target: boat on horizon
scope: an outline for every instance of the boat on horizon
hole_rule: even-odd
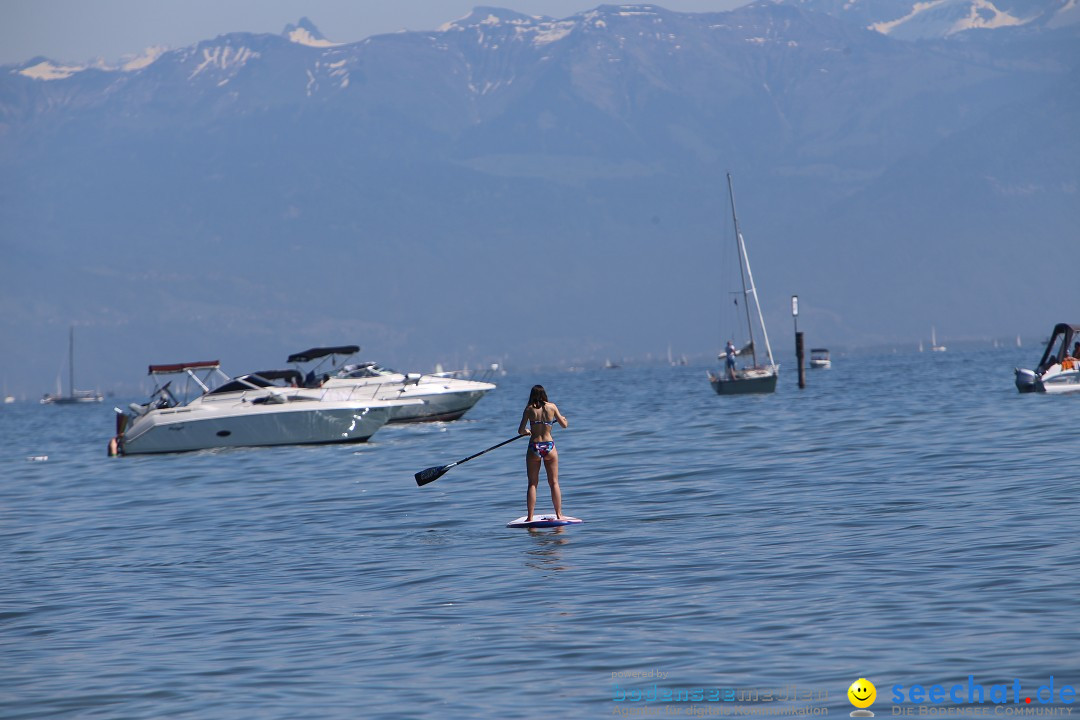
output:
[[[40,404],[55,405],[89,404],[102,403],[104,398],[100,392],[95,390],[75,390],[74,334],[74,325],[69,331],[69,395],[63,395],[59,375],[57,379],[57,390],[55,394],[46,393],[40,400]],[[8,402],[7,396],[4,403]]]
[[[944,352],[948,349],[943,345],[938,345],[936,339],[936,329],[932,325],[931,340],[931,352]]]
[[[228,447],[352,443],[364,442],[389,421],[394,408],[411,400],[388,401],[373,399],[334,400],[324,398],[320,392],[300,387],[302,378],[296,370],[263,371],[231,377],[222,371],[217,360],[149,366],[149,373],[155,380],[155,389],[145,404],[130,403],[127,414],[117,409],[117,453],[125,455],[178,452]],[[173,388],[174,378],[161,383],[165,377],[182,378],[183,389]]]
[[[825,348],[812,348],[809,363],[809,367],[813,369],[824,369],[831,368],[831,360],[829,350]]]
[[[719,395],[744,394],[766,394],[775,392],[779,367],[774,361],[757,294],[743,237],[736,212],[732,178],[729,172],[727,177],[742,289],[743,305],[749,342],[735,356],[742,356],[748,350],[751,356],[751,364],[730,371],[724,370],[717,373],[707,372],[711,386]],[[756,310],[757,320],[765,346],[767,362],[763,364],[759,363],[754,338],[753,322],[751,318],[750,299]]]
[[[403,403],[393,409],[389,422],[394,423],[449,421],[459,419],[468,411],[488,392],[496,388],[495,383],[458,377],[456,372],[418,373],[403,373],[383,367],[374,362],[350,362],[361,349],[356,345],[312,348],[289,356],[287,361],[304,374],[304,387],[322,390],[324,398],[341,400],[376,399],[385,401],[406,400],[417,402]],[[493,366],[491,372],[498,368]]]
[[[1015,385],[1020,393],[1042,392],[1056,394],[1080,391],[1080,350],[1077,345],[1080,340],[1080,325],[1058,323],[1054,328],[1039,362],[1033,370],[1029,369],[1015,368]]]

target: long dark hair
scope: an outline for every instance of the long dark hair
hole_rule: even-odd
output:
[[[534,385],[531,390],[528,405],[538,409],[543,409],[548,401],[548,397],[544,388],[542,385]]]

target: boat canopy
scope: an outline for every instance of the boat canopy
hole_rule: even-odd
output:
[[[161,374],[175,374],[185,372],[189,370],[210,369],[218,369],[220,366],[220,361],[202,361],[186,363],[158,365],[150,365],[148,374],[152,375]]]
[[[1064,323],[1060,323],[1055,326],[1038,367],[1039,372],[1061,361],[1068,356],[1071,350],[1071,344],[1076,340],[1080,340],[1080,325],[1075,325]]]
[[[810,353],[827,353],[830,351],[826,348],[812,348]]]
[[[359,352],[361,347],[354,345],[312,348],[302,352],[293,354],[289,356],[287,361],[291,363],[304,363],[331,355],[351,355]]]

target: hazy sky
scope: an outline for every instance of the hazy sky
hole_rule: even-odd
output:
[[[59,61],[82,62],[99,57],[112,62],[124,55],[137,53],[150,46],[182,47],[229,32],[241,31],[279,33],[286,24],[307,16],[331,40],[350,43],[372,35],[403,30],[428,30],[465,15],[476,5],[504,7],[531,14],[563,17],[601,5],[600,0],[506,0],[502,2],[475,0],[0,0],[0,64],[19,63],[40,55]],[[673,11],[699,12],[727,10],[746,4],[749,0],[667,0],[659,5]]]

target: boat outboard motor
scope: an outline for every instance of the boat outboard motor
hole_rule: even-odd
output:
[[[1038,388],[1038,376],[1034,371],[1027,369],[1015,368],[1015,383],[1019,392],[1024,393],[1035,392]]]

